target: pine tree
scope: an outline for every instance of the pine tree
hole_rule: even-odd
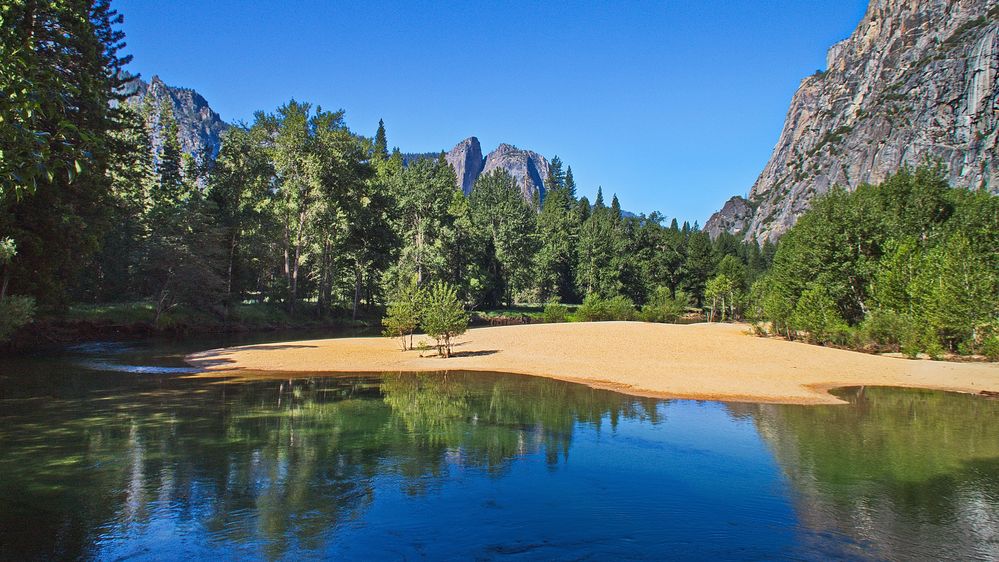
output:
[[[566,171],[564,184],[570,200],[576,200],[576,187],[571,166],[568,166]]]
[[[373,153],[372,157],[376,160],[387,160],[389,156],[387,144],[386,129],[385,131],[384,121],[380,118],[374,141]]]
[[[558,297],[564,303],[575,299],[574,276],[576,246],[579,224],[576,220],[577,215],[574,211],[575,202],[571,197],[566,186],[549,191],[537,220],[539,247],[535,257],[535,277],[541,301],[547,301],[553,297]]]
[[[3,93],[0,109],[4,124],[0,129],[0,141],[4,154],[0,161],[0,235],[13,238],[19,250],[9,265],[11,292],[34,296],[42,306],[59,307],[69,303],[70,291],[111,225],[107,215],[110,190],[109,161],[114,150],[111,134],[118,126],[118,113],[110,102],[121,101],[122,70],[131,58],[118,56],[124,35],[115,28],[123,21],[106,0],[87,2],[32,2],[16,0],[5,3],[0,13],[0,89]]]
[[[173,113],[172,105],[169,100],[164,100],[159,107],[159,116],[158,120],[159,128],[160,149],[156,169],[159,179],[159,183],[153,195],[154,202],[158,204],[175,205],[186,199],[185,178],[183,172],[185,155],[182,150],[179,139],[179,127]]]
[[[566,176],[562,169],[562,162],[557,155],[552,158],[549,164],[548,174],[544,180],[544,187],[546,192],[546,196],[553,191],[559,190],[565,188]]]
[[[490,270],[492,293],[490,300],[492,304],[513,304],[517,294],[530,288],[533,280],[532,269],[535,247],[534,231],[537,219],[534,211],[524,200],[515,180],[503,170],[496,170],[480,177],[476,182],[469,197],[473,223],[487,241],[488,254],[487,259],[491,265]]]

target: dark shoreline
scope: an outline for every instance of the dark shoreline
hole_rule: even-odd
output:
[[[355,320],[338,318],[325,320],[304,319],[300,322],[256,323],[239,322],[210,324],[176,324],[159,328],[148,322],[134,322],[128,323],[105,321],[48,319],[33,322],[21,328],[10,341],[0,344],[0,355],[28,353],[69,345],[102,341],[147,341],[161,339],[182,339],[197,335],[216,336],[236,335],[249,336],[256,334],[307,332],[327,330],[359,332],[374,332],[378,321],[366,320]]]

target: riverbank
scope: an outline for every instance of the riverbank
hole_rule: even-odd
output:
[[[747,325],[733,324],[670,325],[635,322],[539,324],[471,329],[462,337],[453,359],[432,358],[429,351],[400,351],[398,340],[374,337],[302,341],[218,349],[189,355],[188,362],[216,376],[220,371],[247,378],[281,377],[301,372],[395,372],[455,370],[494,371],[555,378],[636,395],[734,401],[807,404],[840,403],[826,390],[837,387],[866,385],[915,387],[975,393],[999,392],[999,363],[956,363],[895,358],[752,336]]]
[[[0,352],[30,352],[58,346],[99,341],[136,341],[169,338],[183,338],[198,334],[215,335],[265,334],[276,332],[304,332],[300,337],[315,337],[315,333],[324,331],[371,330],[375,334],[380,326],[380,314],[369,314],[354,320],[348,315],[327,316],[319,317],[311,308],[310,303],[302,303],[297,314],[289,314],[282,306],[268,303],[240,304],[227,316],[223,310],[200,310],[185,308],[171,310],[157,319],[154,304],[148,301],[96,305],[77,304],[60,313],[43,314],[30,323],[18,329],[9,341],[0,343]]]

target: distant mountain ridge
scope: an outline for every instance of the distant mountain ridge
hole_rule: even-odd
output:
[[[829,48],[826,71],[805,78],[792,99],[783,130],[769,160],[747,197],[734,197],[704,225],[709,233],[729,232],[762,241],[779,237],[808,209],[811,199],[838,184],[852,190],[863,183],[878,183],[904,165],[916,166],[928,158],[941,161],[948,167],[948,180],[955,186],[999,192],[999,0],[872,0],[863,19],[850,37]]]
[[[156,105],[169,100],[178,126],[181,147],[184,152],[197,156],[208,154],[212,157],[217,156],[220,146],[222,133],[230,126],[209,105],[205,99],[194,89],[170,86],[154,75],[148,83],[138,78],[130,82],[125,86],[126,102],[139,108],[149,96]],[[467,196],[480,175],[499,169],[507,171],[515,180],[525,199],[530,202],[543,199],[546,188],[544,181],[549,172],[549,163],[546,158],[535,152],[504,143],[484,157],[478,140],[475,136],[462,140],[444,156],[455,171],[458,186]],[[408,166],[417,161],[425,159],[436,159],[441,152],[402,153],[403,164]]]

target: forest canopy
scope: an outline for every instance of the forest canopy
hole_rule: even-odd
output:
[[[0,77],[3,155],[0,174],[0,339],[15,330],[36,312],[59,315],[79,303],[149,303],[154,325],[168,325],[178,311],[193,310],[225,323],[246,317],[250,303],[282,311],[284,318],[380,319],[387,307],[425,288],[443,286],[466,311],[504,308],[526,303],[545,307],[545,319],[674,321],[693,312],[711,321],[754,319],[760,331],[819,343],[892,350],[999,354],[999,202],[988,192],[951,189],[938,165],[902,170],[879,185],[864,185],[852,192],[837,188],[820,197],[775,247],[723,233],[713,239],[698,226],[656,213],[638,216],[623,212],[616,194],[608,204],[600,187],[593,202],[579,196],[572,168],[553,156],[542,195],[527,201],[517,180],[501,169],[480,176],[466,198],[444,156],[411,158],[391,146],[383,121],[370,138],[348,128],[343,110],[333,111],[294,99],[271,111],[258,111],[252,122],[227,128],[217,154],[185,154],[171,103],[125,101],[121,93],[129,79],[121,19],[107,1],[37,2],[14,0],[2,8]],[[403,305],[390,331],[411,334],[415,327]],[[582,304],[570,317],[566,304]]]

